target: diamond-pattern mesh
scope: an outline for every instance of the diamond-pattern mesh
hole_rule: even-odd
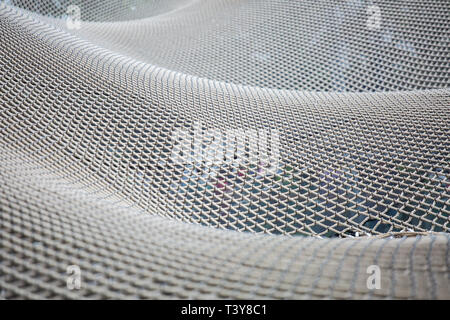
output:
[[[167,297],[403,297],[424,298],[449,297],[448,286],[450,211],[450,2],[440,1],[43,1],[10,1],[0,4],[0,170],[0,297]],[[71,291],[64,287],[65,265],[79,264],[88,280],[82,291]],[[367,263],[384,266],[386,273],[381,291],[374,293],[364,288]],[[354,238],[363,235],[383,235],[411,231],[443,233],[413,238]],[[82,21],[79,29],[67,28],[67,5],[79,5]],[[381,12],[381,25],[375,29],[367,27],[367,6],[377,5]],[[218,230],[209,227],[273,235],[258,235]],[[312,237],[353,239],[316,239]]]

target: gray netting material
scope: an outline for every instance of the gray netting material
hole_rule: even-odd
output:
[[[8,1],[0,5],[0,242],[0,298],[130,298],[449,298],[450,160],[450,1],[131,1]],[[173,151],[179,143],[196,144],[190,140],[198,126],[204,134],[197,150],[227,160],[211,163],[209,155],[186,164],[174,161]],[[261,149],[252,155],[252,140],[260,144],[266,132],[271,154],[277,153],[275,170],[266,175]],[[84,279],[81,291],[66,289],[66,266],[79,265]],[[80,29],[68,29],[65,15],[68,4],[79,5],[82,21]],[[374,264],[380,266],[382,286],[380,290],[368,290],[366,267]],[[382,26],[375,30],[367,27],[367,6],[376,4],[382,11]],[[222,153],[229,132],[236,132],[234,148],[229,156]],[[415,231],[415,237],[387,237],[395,232]]]

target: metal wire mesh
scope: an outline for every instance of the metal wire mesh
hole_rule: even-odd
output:
[[[3,104],[0,119],[0,193],[1,239],[0,286],[3,297],[167,297],[372,297],[364,287],[364,265],[369,262],[384,265],[389,275],[382,290],[374,295],[393,297],[448,297],[448,232],[450,228],[450,97],[448,88],[450,81],[450,2],[441,1],[128,1],[10,1],[0,6],[0,100]],[[84,292],[69,292],[64,286],[60,269],[73,259],[87,271],[89,281]],[[431,231],[445,234],[403,239],[352,239],[359,235],[381,235],[409,231]],[[381,27],[368,29],[366,8],[376,3],[382,13]],[[82,23],[73,29],[67,23],[67,5],[77,5]],[[198,227],[194,225],[277,235],[263,236]],[[285,235],[351,239],[290,238]]]

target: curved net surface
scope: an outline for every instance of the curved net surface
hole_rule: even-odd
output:
[[[163,1],[22,1],[0,1],[0,298],[449,298],[450,154],[450,5],[449,1],[235,1],[175,0]],[[68,289],[66,268],[72,264],[81,268],[83,282],[79,290]],[[381,273],[381,289],[368,289],[366,268],[379,265]]]

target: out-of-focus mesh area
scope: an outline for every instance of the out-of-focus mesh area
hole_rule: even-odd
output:
[[[99,1],[63,0],[47,1],[11,0],[17,5],[45,15],[64,18],[69,4],[79,5],[81,19],[86,22],[81,29],[72,31],[81,37],[103,46],[154,65],[192,75],[239,84],[271,88],[316,91],[350,91],[354,92],[446,88],[449,84],[450,13],[448,0],[426,1],[374,1],[352,0],[319,1],[315,0],[299,1],[283,0],[223,1],[169,0],[127,0]],[[366,10],[376,4],[381,14],[380,28],[376,29],[367,27],[371,13]],[[119,21],[123,23],[89,23],[89,21]]]
[[[379,295],[393,297],[448,297],[448,235],[412,239],[330,240],[290,238],[285,235],[337,238],[411,231],[450,232],[450,1],[175,1],[10,1],[0,3],[0,197],[1,231],[0,294],[4,297],[78,297],[64,287],[60,267],[72,261],[88,270],[89,283],[81,295],[93,297],[355,297],[365,296],[365,260],[388,267],[390,276]],[[367,7],[377,4],[381,13],[381,26],[369,29]],[[80,28],[68,28],[68,5],[78,5],[81,19]],[[280,235],[266,237],[198,227],[191,224],[234,230]]]

